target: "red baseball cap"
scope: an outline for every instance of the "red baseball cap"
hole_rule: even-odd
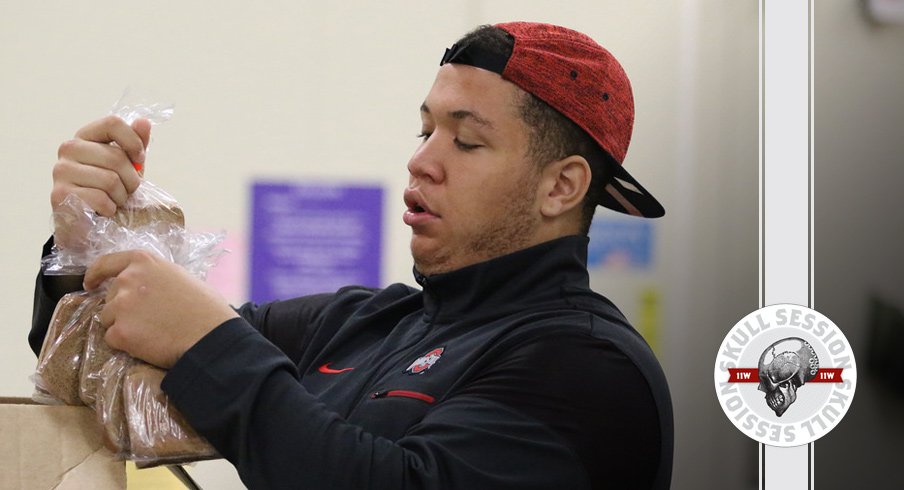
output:
[[[630,83],[622,67],[612,54],[589,37],[577,31],[550,24],[525,22],[495,24],[514,38],[514,47],[510,56],[506,57],[487,52],[472,45],[454,45],[446,51],[440,64],[461,63],[492,71],[548,104],[584,130],[618,164],[612,166],[613,175],[606,183],[599,204],[619,212],[650,218],[663,216],[665,212],[661,204],[624,169],[623,163],[633,131],[634,111],[633,95]]]

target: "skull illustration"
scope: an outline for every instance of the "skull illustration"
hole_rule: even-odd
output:
[[[766,393],[765,399],[768,406],[780,417],[796,399],[796,391],[804,384],[814,378],[819,368],[819,361],[815,351],[809,343],[800,338],[790,337],[778,341],[769,346],[761,355],[759,361],[759,378],[760,382],[758,389]]]

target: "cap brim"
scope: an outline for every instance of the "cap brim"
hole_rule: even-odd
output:
[[[620,165],[612,164],[613,176],[607,183],[599,204],[612,210],[636,216],[651,218],[657,218],[666,214],[663,206],[635,179]]]

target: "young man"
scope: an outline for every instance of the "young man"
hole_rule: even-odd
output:
[[[665,378],[651,350],[609,301],[591,291],[586,266],[587,229],[597,204],[648,218],[663,215],[662,207],[621,167],[632,131],[633,101],[629,82],[615,58],[589,38],[571,30],[545,24],[513,23],[480,27],[446,51],[434,84],[420,108],[423,142],[410,160],[403,221],[412,229],[411,248],[419,290],[398,283],[381,290],[352,287],[328,294],[233,309],[213,291],[172,264],[140,251],[102,257],[88,270],[83,284],[90,290],[113,278],[101,318],[109,345],[170,370],[162,388],[195,428],[232,462],[250,488],[429,488],[438,489],[667,488],[670,482],[673,438],[671,405]],[[63,144],[54,173],[53,205],[71,192],[80,195],[101,214],[111,214],[139,184],[130,162],[141,162],[150,127],[142,120],[130,127],[113,117],[84,126],[72,141]],[[39,348],[51,309],[65,287],[39,275],[31,346]]]

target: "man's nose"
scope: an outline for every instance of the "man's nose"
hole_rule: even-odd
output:
[[[412,180],[421,180],[436,184],[442,182],[444,178],[443,156],[438,145],[431,139],[429,139],[421,144],[409,161],[407,166]]]

